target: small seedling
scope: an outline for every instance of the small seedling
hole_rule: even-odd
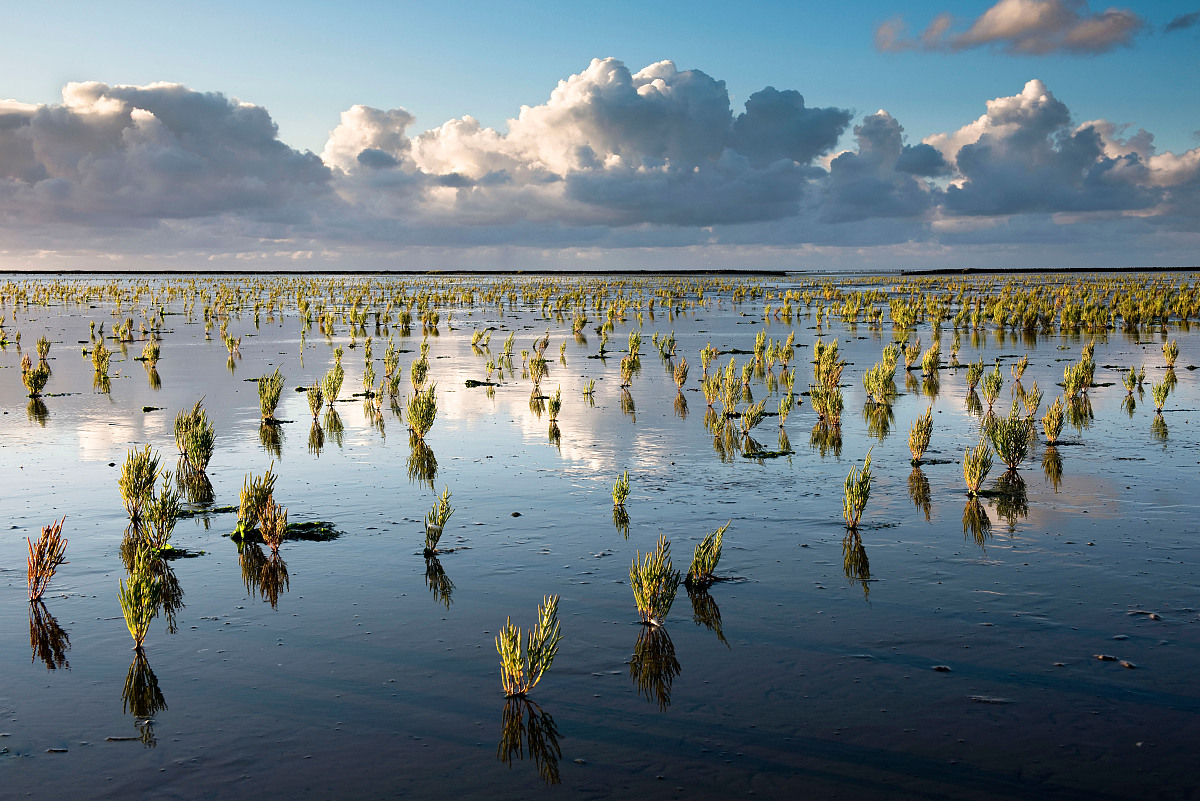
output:
[[[732,520],[706,536],[696,547],[684,584],[690,589],[704,589],[716,581],[715,570],[720,559],[721,555],[723,537]]]
[[[925,414],[920,416],[915,420],[910,429],[908,442],[914,465],[919,464],[930,442],[933,425],[932,416],[932,407],[929,406]]]
[[[616,480],[613,486],[612,495],[615,507],[623,507],[628,496],[630,488],[629,483],[628,471],[626,470]]]
[[[1044,434],[1048,443],[1053,444],[1056,442],[1062,430],[1065,418],[1065,408],[1061,398],[1056,398],[1055,401],[1048,409],[1041,419]]]
[[[63,559],[67,540],[60,535],[66,517],[42,527],[38,542],[34,543],[27,536],[28,554],[28,562],[27,566],[29,599],[31,603],[39,601],[59,566],[68,563]]]
[[[1151,386],[1151,393],[1156,412],[1161,414],[1162,410],[1169,395],[1171,387],[1166,379]]]
[[[496,638],[496,646],[501,659],[502,687],[507,697],[523,697],[532,690],[551,666],[562,638],[557,613],[559,595],[545,596],[538,610],[538,624],[528,631],[527,648],[522,652],[522,630],[512,625],[511,618],[506,619],[506,623]]]
[[[868,500],[872,481],[871,466],[871,454],[869,450],[861,470],[856,466],[852,466],[844,484],[843,513],[847,529],[857,531],[860,520]]]
[[[276,368],[273,373],[260,377],[257,382],[262,419],[269,423],[275,422],[274,414],[284,386],[284,378],[279,368]]]
[[[454,510],[450,502],[451,493],[447,486],[441,496],[436,499],[431,510],[427,514],[425,520],[425,539],[424,556],[429,557],[434,556],[438,553],[437,546],[443,533],[446,524]]]
[[[969,496],[978,496],[983,483],[991,469],[991,450],[982,440],[976,447],[967,449],[963,464],[964,474]]]

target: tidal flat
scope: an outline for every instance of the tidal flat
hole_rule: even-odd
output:
[[[118,798],[550,797],[1195,798],[1200,787],[1191,759],[1200,735],[1200,581],[1200,424],[1195,367],[1200,361],[1200,285],[1193,273],[1053,275],[508,276],[0,276],[0,529],[0,783],[3,797]],[[137,533],[117,483],[130,452],[148,447],[160,460],[155,492],[180,494],[169,546],[155,550],[156,612],[136,652],[118,592],[133,579]],[[680,588],[660,625],[643,624],[630,586],[630,564],[664,537],[681,572],[705,535],[727,525],[715,584]],[[495,640],[507,619],[528,629],[544,597],[556,594],[563,638],[552,666],[526,698],[505,698]],[[269,473],[290,527],[277,552],[240,532],[242,486]],[[37,605],[27,600],[26,541],[64,517],[65,557]],[[216,435],[201,479],[179,454],[175,419],[200,403]],[[870,454],[870,489],[853,529],[844,514],[844,484]],[[410,400],[434,386],[435,415],[421,438],[411,431]],[[963,461],[982,441],[993,464],[970,495]],[[1008,470],[993,434],[1010,421],[1025,450]],[[429,554],[427,517],[447,490],[453,510]],[[313,412],[308,391],[341,366],[340,390]],[[260,380],[278,370],[284,385],[270,416],[260,402]],[[929,442],[915,465],[909,429],[929,412]],[[1062,429],[1050,438],[1043,421],[1057,400]],[[628,498],[614,506],[614,483],[627,472]],[[37,399],[23,378],[48,369]]]

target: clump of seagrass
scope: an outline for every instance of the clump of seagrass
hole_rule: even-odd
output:
[[[194,406],[191,410],[183,410],[177,415],[174,425],[174,431],[177,447],[188,469],[195,473],[204,473],[213,454],[215,442],[215,429],[202,407],[202,398]]]
[[[436,382],[423,390],[416,390],[406,406],[406,421],[409,428],[418,440],[422,440],[431,428],[436,418],[437,413],[436,390]]]
[[[924,454],[930,443],[933,425],[932,416],[932,407],[929,406],[925,414],[920,416],[915,420],[910,429],[908,443],[912,456],[911,463],[915,466],[920,465]]]
[[[495,640],[501,663],[502,686],[506,697],[524,697],[532,690],[551,666],[562,638],[557,613],[559,595],[545,596],[538,610],[538,623],[528,631],[526,648],[522,650],[522,630],[511,623],[511,618],[507,619]]]
[[[968,495],[973,497],[979,494],[983,483],[991,469],[992,462],[991,458],[992,454],[990,449],[982,440],[976,447],[967,449],[963,462],[964,478],[967,485]]]
[[[288,509],[274,502],[273,498],[268,498],[260,512],[258,520],[258,528],[265,544],[269,546],[273,555],[277,555],[280,546],[285,538],[287,526]]]
[[[273,464],[261,478],[257,478],[250,474],[246,476],[241,490],[237,524],[232,536],[236,540],[245,540],[258,529],[261,515],[273,501],[273,489],[278,476],[273,473]]]
[[[151,563],[154,559],[148,544],[138,547],[128,578],[119,581],[119,601],[127,627],[135,642],[135,650],[141,651],[150,623],[157,615],[162,589],[161,581],[152,570]]]
[[[158,453],[152,453],[149,444],[142,449],[130,449],[121,468],[118,484],[122,499],[130,519],[134,523],[140,523],[143,509],[152,499],[154,487],[158,475],[159,461]]]
[[[431,509],[427,514],[425,520],[425,544],[423,553],[426,558],[437,555],[439,551],[437,547],[443,534],[445,526],[454,510],[450,500],[452,494],[446,485],[443,493],[436,499]]]
[[[1176,340],[1171,340],[1163,344],[1162,349],[1163,354],[1169,369],[1173,368],[1178,357],[1179,353],[1179,348]]]
[[[59,566],[66,563],[64,557],[67,540],[61,536],[62,527],[66,517],[43,527],[36,544],[27,537],[28,551],[28,562],[27,566],[29,601],[33,603],[39,601]]]
[[[857,532],[862,514],[865,509],[869,496],[872,481],[871,464],[871,452],[869,451],[861,469],[852,466],[844,484],[843,513],[847,529]]]
[[[278,367],[272,373],[261,377],[257,381],[257,385],[262,419],[264,423],[273,424],[277,422],[274,415],[284,386],[284,377]]]
[[[710,586],[718,580],[715,571],[721,556],[723,536],[731,524],[731,520],[718,529],[706,535],[702,541],[696,546],[690,567],[684,580],[685,586],[690,590],[702,590]]]
[[[682,576],[673,567],[670,555],[670,542],[660,533],[655,550],[644,555],[637,551],[629,572],[634,599],[643,625],[662,626],[673,603]]]
[[[1161,414],[1170,392],[1170,385],[1168,381],[1164,380],[1151,386],[1151,391],[1152,397],[1156,412],[1156,414]]]
[[[615,480],[612,492],[612,496],[614,503],[614,507],[624,508],[624,504],[628,497],[630,488],[628,472],[627,470]]]
[[[1056,398],[1054,403],[1050,405],[1041,419],[1044,434],[1048,443],[1052,445],[1056,442],[1062,430],[1065,418],[1065,408],[1061,398]]]
[[[26,363],[28,354],[22,361],[22,380],[28,392],[28,398],[39,399],[51,375],[50,369],[44,362],[40,362],[36,367]]]
[[[1008,416],[997,418],[988,430],[988,434],[996,454],[1003,461],[1010,471],[1015,471],[1028,452],[1029,441],[1033,425],[1033,418],[1019,414],[1017,400],[1014,400]]]

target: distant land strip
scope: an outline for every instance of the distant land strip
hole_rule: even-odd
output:
[[[1159,266],[1155,267],[1033,267],[1007,268],[937,268],[918,270],[901,270],[900,275],[913,276],[1007,274],[1095,273],[1150,273],[1183,272],[1200,272],[1200,266]]]

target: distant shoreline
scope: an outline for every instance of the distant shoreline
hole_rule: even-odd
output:
[[[1063,273],[1150,273],[1183,272],[1200,272],[1200,266],[1181,267],[1062,267],[1058,268],[1040,267],[1010,268],[934,268],[922,270],[901,270],[900,274],[906,276],[915,276],[1005,274],[1040,274]]]

